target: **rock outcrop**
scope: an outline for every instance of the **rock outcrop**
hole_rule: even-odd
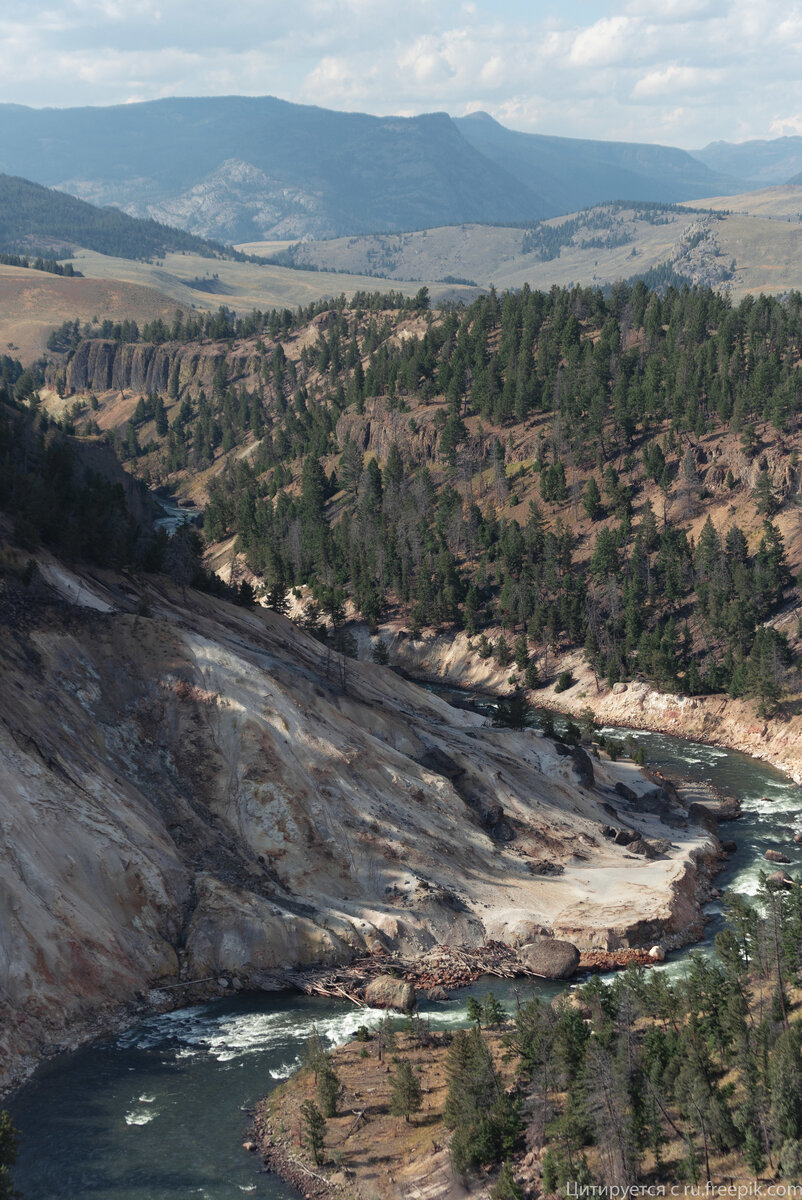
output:
[[[109,390],[167,394],[173,373],[179,394],[189,389],[196,393],[202,388],[209,392],[214,388],[216,372],[223,366],[227,382],[256,379],[262,366],[262,356],[246,344],[237,352],[230,352],[225,343],[167,343],[160,345],[145,342],[123,343],[108,339],[92,338],[80,342],[67,357],[65,364],[55,360],[49,369],[53,379],[63,370],[68,393],[87,391],[101,393]]]

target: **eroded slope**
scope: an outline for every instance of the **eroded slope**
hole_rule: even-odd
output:
[[[3,653],[0,664],[0,1085],[7,1085],[45,1044],[78,1038],[154,986],[227,975],[246,986],[273,987],[300,963],[343,961],[355,952],[396,949],[410,955],[436,942],[475,945],[491,938],[523,943],[542,930],[587,945],[649,944],[659,932],[681,941],[698,919],[695,891],[714,850],[714,840],[633,769],[575,758],[533,733],[497,730],[378,666],[344,661],[273,613],[241,609],[155,581],[144,587],[123,576],[74,577],[65,567],[43,561],[32,585],[6,580],[2,586]],[[649,856],[615,844],[601,832],[608,825],[627,825],[642,835]],[[612,790],[623,778],[646,802]]]

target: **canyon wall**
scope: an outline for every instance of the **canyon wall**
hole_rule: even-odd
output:
[[[719,849],[713,834],[630,764],[599,763],[526,731],[494,730],[480,715],[456,709],[385,668],[341,659],[281,617],[261,609],[251,612],[153,579],[144,584],[109,572],[79,575],[42,554],[32,581],[0,575],[0,913],[0,1089],[18,1081],[43,1052],[72,1044],[158,997],[197,998],[225,987],[282,987],[299,964],[342,962],[367,952],[414,955],[436,944],[476,946],[494,938],[515,946],[545,932],[589,948],[682,943],[700,932],[700,903]],[[149,991],[201,979],[205,991]],[[638,845],[615,842],[612,832],[629,829]]]

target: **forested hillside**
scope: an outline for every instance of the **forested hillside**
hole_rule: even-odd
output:
[[[108,255],[126,258],[146,259],[171,251],[186,251],[211,257],[228,251],[201,238],[152,220],[142,220],[127,215],[114,208],[100,208],[59,191],[41,186],[26,179],[0,174],[0,249],[13,253],[61,251],[63,256],[75,245]]]
[[[588,288],[487,296],[467,308],[429,312],[423,291],[414,300],[366,295],[293,313],[255,314],[244,321],[227,312],[141,331],[108,330],[103,356],[162,354],[165,392],[74,410],[79,428],[112,429],[123,457],[153,481],[170,481],[207,499],[205,534],[210,543],[231,538],[278,608],[290,586],[309,586],[308,625],[318,625],[320,611],[338,614],[347,595],[372,627],[392,612],[414,632],[424,627],[467,628],[478,655],[492,654],[522,682],[548,678],[557,651],[581,646],[598,675],[613,683],[638,673],[673,691],[756,695],[766,711],[781,698],[794,646],[767,622],[795,593],[784,540],[796,535],[802,298],[745,300],[736,309],[713,291],[668,289],[662,297],[641,285],[615,287],[608,298]],[[54,372],[69,393],[80,375],[83,329],[59,333],[64,348]],[[133,333],[149,344],[121,345]]]

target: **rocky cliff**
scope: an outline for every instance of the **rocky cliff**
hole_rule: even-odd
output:
[[[12,1084],[47,1046],[70,1044],[147,997],[149,989],[197,979],[249,987],[278,987],[298,964],[347,961],[353,954],[397,949],[410,956],[436,943],[477,945],[492,937],[516,945],[548,932],[588,947],[651,943],[659,929],[670,943],[693,937],[699,919],[698,896],[716,852],[715,839],[631,766],[592,763],[528,732],[500,731],[373,664],[345,662],[271,612],[243,610],[154,580],[145,585],[113,574],[78,575],[43,557],[29,586],[11,572],[0,578],[3,650],[0,683],[0,1087]],[[633,853],[602,832],[613,823],[636,830],[645,852]],[[654,793],[643,810],[632,796]],[[614,789],[624,779],[633,793]]]
[[[178,367],[177,385],[180,392],[190,387],[196,391],[203,387],[211,392],[218,367],[224,362],[227,380],[252,379],[260,371],[262,358],[246,345],[241,353],[231,353],[225,343],[185,344],[122,343],[109,339],[93,338],[81,341],[62,363],[58,358],[50,364],[48,378],[53,383],[62,371],[68,393],[87,391],[101,393],[111,390],[167,394],[173,370]]]

